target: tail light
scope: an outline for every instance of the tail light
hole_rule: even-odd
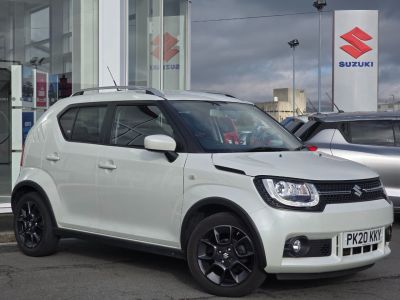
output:
[[[318,150],[318,147],[314,145],[308,145],[306,146],[308,150],[313,152]]]

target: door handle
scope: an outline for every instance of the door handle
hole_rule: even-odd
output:
[[[60,158],[58,154],[59,153],[53,153],[48,155],[47,155],[46,159],[49,161],[56,162],[60,160]]]
[[[117,166],[112,162],[100,162],[98,165],[99,168],[107,170],[113,170],[117,169]]]

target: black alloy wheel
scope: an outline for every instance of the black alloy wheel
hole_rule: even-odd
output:
[[[213,228],[204,235],[198,246],[198,263],[201,270],[206,277],[215,284],[222,286],[234,286],[240,284],[248,278],[254,268],[254,248],[251,240],[248,235],[238,228],[228,225],[221,225]]]
[[[14,211],[14,231],[17,243],[21,251],[28,256],[45,256],[54,253],[57,249],[59,238],[54,232],[54,225],[51,218],[50,211],[44,203],[43,198],[37,192],[28,192],[30,193],[23,194],[17,201]]]
[[[16,218],[16,233],[19,237],[19,238],[26,248],[32,249],[38,246],[43,236],[44,227],[44,223],[43,218],[39,209],[35,203],[31,201],[26,201],[21,207]]]
[[[246,295],[250,293],[260,285],[265,279],[266,275],[260,263],[262,253],[258,252],[253,235],[238,217],[230,213],[217,213],[202,220],[194,229],[190,237],[187,248],[187,258],[189,267],[193,276],[204,290],[214,295],[228,297],[238,297]]]

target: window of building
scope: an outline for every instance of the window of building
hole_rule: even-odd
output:
[[[188,57],[188,53],[186,53],[187,43],[187,32],[188,28],[187,24],[188,4],[188,0],[129,0],[129,28],[128,32],[129,54],[129,64],[128,77],[130,85],[137,85],[150,86],[161,89],[186,89],[186,68]]]
[[[116,110],[111,137],[111,144],[121,146],[144,147],[144,138],[149,135],[162,134],[173,136],[173,130],[160,110],[156,106],[142,105],[136,105],[134,106],[118,106]]]
[[[395,141],[393,125],[391,121],[358,121],[354,122],[349,122],[349,131],[350,139],[351,143],[358,144],[372,145],[389,146],[394,146]]]

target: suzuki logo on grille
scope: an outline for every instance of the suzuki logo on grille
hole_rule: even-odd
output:
[[[343,39],[351,45],[345,45],[341,47],[340,48],[351,56],[356,59],[367,52],[371,51],[373,49],[363,42],[363,41],[367,41],[372,39],[372,37],[358,27],[355,27],[350,31],[340,36]]]
[[[352,189],[352,191],[356,196],[361,197],[361,196],[363,193],[363,189],[362,189],[357,185],[355,185]]]
[[[171,33],[166,32],[163,36],[163,62],[167,62],[179,53],[179,49],[175,46],[178,44],[179,40],[170,34]],[[160,59],[161,51],[161,42],[160,37],[158,34],[153,40],[151,45],[155,46],[154,50],[152,51],[152,55],[157,58]]]
[[[229,254],[228,253],[224,253],[223,256],[224,259],[228,259],[229,258]]]

